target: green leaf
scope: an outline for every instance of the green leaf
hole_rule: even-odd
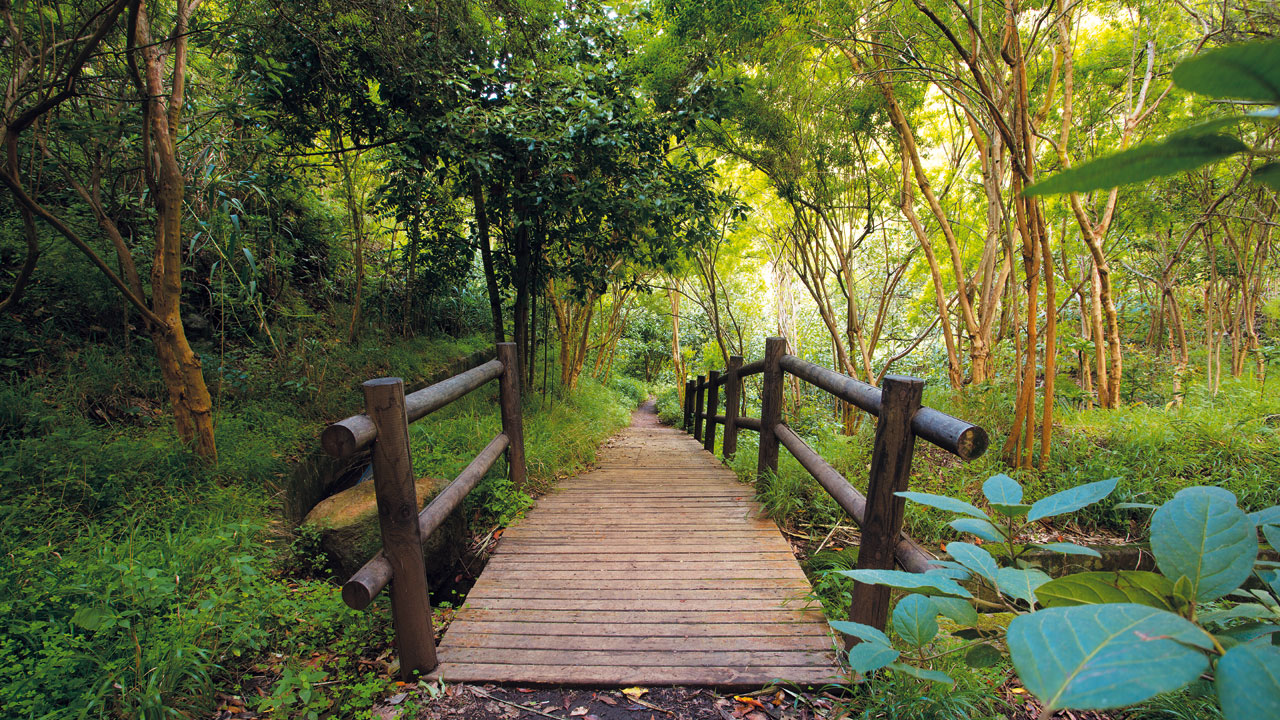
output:
[[[1258,183],[1263,184],[1275,190],[1280,190],[1280,162],[1268,162],[1254,170],[1251,177],[1252,181]]]
[[[1125,603],[1052,608],[1017,617],[1010,624],[1007,639],[1015,669],[1025,686],[1050,710],[1065,709],[1104,709],[1130,705],[1178,688],[1195,679],[1209,667],[1206,655],[1197,648],[1212,649],[1212,637],[1191,623],[1175,614],[1141,605]]]
[[[1280,101],[1280,41],[1268,41],[1231,45],[1209,51],[1183,62],[1174,68],[1172,75],[1174,83],[1183,89],[1216,98],[1235,98],[1276,103]]]
[[[892,663],[899,657],[900,653],[892,648],[887,644],[882,644],[878,642],[861,642],[848,651],[848,662],[851,669],[864,674],[884,667]]]
[[[1260,622],[1247,622],[1215,634],[1215,636],[1224,647],[1233,647],[1240,644],[1251,642],[1259,638],[1268,636],[1273,634],[1280,633],[1280,625]]]
[[[889,638],[880,630],[872,626],[852,621],[837,621],[833,620],[828,623],[835,631],[858,638],[865,643],[881,643],[885,645],[891,645]]]
[[[1107,603],[1134,603],[1171,611],[1175,609],[1171,597],[1173,593],[1173,583],[1160,574],[1143,571],[1106,571],[1078,573],[1052,580],[1036,588],[1036,596],[1044,607],[1061,607]]]
[[[993,557],[985,550],[969,543],[959,542],[952,542],[947,544],[946,551],[959,563],[979,576],[987,580],[990,584],[995,585],[998,567]]]
[[[1011,505],[999,504],[992,504],[992,509],[1003,516],[1016,518],[1026,516],[1032,505],[1024,504],[1015,504]]]
[[[1189,578],[1194,599],[1202,602],[1220,597],[1239,587],[1250,574],[1259,549],[1255,526],[1243,512],[1219,493],[1200,488],[1189,488],[1178,493],[1153,514],[1150,533],[1152,551],[1161,572],[1168,578]]]
[[[881,584],[902,589],[910,589],[929,588],[945,594],[961,597],[973,597],[970,593],[952,579],[934,572],[916,573],[894,570],[855,569],[832,571],[837,574],[868,584]]]
[[[1077,555],[1082,555],[1096,557],[1102,557],[1099,552],[1091,548],[1072,543],[1064,542],[1053,542],[1055,543],[1034,544],[1036,547],[1064,554]]]
[[[950,686],[954,684],[954,680],[949,676],[943,672],[925,669],[916,667],[902,663],[894,663],[888,666],[890,669],[924,680]]]
[[[964,660],[967,665],[974,668],[985,668],[995,666],[1004,660],[1004,656],[998,649],[991,645],[985,644],[980,644],[971,648],[965,655]]]
[[[1280,548],[1280,525],[1274,524],[1267,524],[1262,526],[1262,531],[1267,544],[1274,549]]]
[[[960,518],[947,523],[956,531],[973,535],[987,541],[1001,543],[1006,541],[1002,532],[990,522],[973,518]]]
[[[1001,593],[1025,601],[1034,606],[1037,600],[1035,590],[1048,582],[1052,579],[1043,572],[1037,569],[1006,568],[999,569],[997,576],[998,589]]]
[[[926,493],[903,491],[894,494],[915,502],[951,512],[967,515],[981,519],[988,519],[987,515],[980,509],[966,502],[950,497]]]
[[[911,594],[902,598],[895,607],[892,614],[892,621],[895,632],[905,641],[913,646],[920,647],[932,640],[938,632],[939,628],[936,618],[939,613],[931,598],[918,594]]]
[[[1078,510],[1107,497],[1117,486],[1119,478],[1110,479],[1081,485],[1055,494],[1033,503],[1027,517],[1029,522]]]
[[[1276,505],[1247,515],[1255,525],[1274,524],[1280,524],[1280,505]]]
[[[943,615],[960,625],[965,626],[976,624],[979,620],[977,612],[971,603],[961,598],[941,597],[934,597],[932,600],[939,614]]]
[[[1011,505],[1017,505],[1022,503],[1023,497],[1023,489],[1021,485],[1007,475],[998,474],[983,482],[983,494],[991,504]]]
[[[100,607],[83,606],[76,611],[72,617],[71,622],[76,625],[86,630],[91,631],[97,630],[101,627],[107,615]]]
[[[1277,615],[1264,605],[1257,603],[1243,603],[1227,609],[1207,612],[1198,614],[1196,620],[1202,624],[1220,624],[1229,620],[1241,618],[1260,619],[1276,619]]]
[[[1130,184],[1194,169],[1248,149],[1238,138],[1222,134],[1196,135],[1178,135],[1174,134],[1157,143],[1148,143],[1068,169],[1024,189],[1024,196],[1086,192]]]
[[[1231,648],[1218,660],[1215,671],[1215,687],[1224,718],[1228,720],[1254,720],[1280,717],[1280,648],[1260,642],[1253,642]]]

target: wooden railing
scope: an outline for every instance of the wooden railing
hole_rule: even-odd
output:
[[[352,576],[342,588],[343,599],[352,609],[365,609],[390,582],[393,621],[403,677],[435,669],[437,661],[422,546],[422,542],[445,521],[505,451],[512,481],[523,485],[526,471],[515,343],[499,343],[495,359],[406,396],[401,378],[381,378],[364,382],[365,412],[332,424],[322,433],[322,444],[327,453],[341,459],[370,446],[374,483],[383,548]],[[418,513],[415,479],[408,441],[408,425],[495,379],[499,380],[502,430],[443,491]]]
[[[916,438],[922,438],[966,461],[983,455],[989,440],[984,429],[921,404],[924,380],[888,374],[879,388],[785,353],[784,338],[767,338],[764,358],[744,365],[740,356],[731,357],[724,373],[713,371],[685,383],[684,426],[713,453],[718,425],[724,428],[722,452],[726,457],[736,454],[738,430],[747,429],[760,433],[757,467],[758,477],[777,473],[779,445],[783,445],[859,525],[862,537],[857,564],[858,569],[892,569],[896,560],[906,571],[925,572],[937,559],[902,531],[905,500],[894,494],[907,489]],[[782,421],[783,373],[789,373],[878,418],[866,497],[857,489]],[[888,617],[889,588],[855,582],[849,619],[883,629]],[[762,373],[761,418],[740,416],[742,378]],[[725,388],[725,414],[719,414],[719,388]]]

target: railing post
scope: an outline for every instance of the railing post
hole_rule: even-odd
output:
[[[684,411],[682,428],[691,433],[693,420],[692,416],[693,412],[694,392],[695,381],[686,379],[685,384],[684,402],[683,409]]]
[[[383,548],[392,570],[391,595],[393,623],[400,655],[402,677],[408,681],[417,672],[427,673],[437,666],[437,661],[422,546],[418,525],[418,505],[408,439],[408,423],[404,395],[404,384],[400,378],[379,378],[362,383],[366,414],[377,429],[372,449],[373,476]]]
[[[916,439],[911,426],[914,415],[920,409],[924,380],[887,374],[882,383],[882,401],[876,429],[864,519],[860,529],[861,539],[857,569],[892,569],[894,565],[894,550],[898,542],[903,522],[905,499],[893,494],[907,489]],[[887,586],[855,583],[849,615],[851,620],[884,629],[887,621],[890,594]]]
[[[761,423],[757,471],[757,482],[767,473],[776,474],[778,465],[778,440],[774,429],[781,421],[783,381],[783,372],[780,365],[781,358],[785,354],[786,340],[781,337],[771,337],[766,340],[764,360],[763,385],[761,400]]]
[[[499,378],[500,404],[503,432],[508,436],[509,444],[506,452],[511,481],[518,487],[523,487],[526,479],[526,465],[523,438],[521,397],[516,344],[505,342],[496,344],[497,359],[503,363],[503,372]]]
[[[734,355],[730,357],[725,378],[725,421],[722,445],[722,453],[724,457],[729,458],[736,454],[737,442],[737,419],[740,406],[740,389],[741,382],[738,375],[739,370],[743,363],[743,357]]]
[[[698,375],[695,387],[695,398],[693,420],[693,431],[695,440],[701,441],[702,437],[702,421],[706,375]]]
[[[720,375],[719,371],[713,370],[708,373],[708,389],[705,428],[703,435],[704,448],[714,455],[716,432],[716,422],[715,418],[718,408],[719,388],[716,383]]]

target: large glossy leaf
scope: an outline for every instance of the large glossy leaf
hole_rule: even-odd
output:
[[[1075,511],[1094,503],[1108,496],[1117,486],[1119,478],[1110,479],[1081,485],[1052,495],[1033,503],[1027,517],[1028,522]]]
[[[976,668],[982,668],[991,667],[1000,663],[1004,658],[1003,654],[994,646],[986,644],[980,644],[973,647],[965,654],[964,661],[968,666]]]
[[[943,597],[933,597],[933,602],[939,614],[943,615],[960,625],[967,626],[976,624],[979,619],[977,612],[970,602],[961,598]]]
[[[991,504],[1011,505],[1021,504],[1023,499],[1023,489],[1021,485],[1007,475],[998,474],[985,481],[983,485],[983,494]]]
[[[944,594],[962,597],[972,597],[971,593],[950,578],[936,572],[916,573],[894,570],[854,569],[856,570],[838,570],[834,573],[868,584],[880,584],[903,589],[918,589],[923,588],[932,589]]]
[[[1256,525],[1273,524],[1280,524],[1280,505],[1269,507],[1265,509],[1248,514],[1248,516]]]
[[[1280,103],[1280,41],[1271,40],[1244,44],[1230,45],[1206,52],[1181,63],[1174,68],[1172,75],[1175,84],[1184,89],[1217,98],[1234,98],[1276,103]]]
[[[911,594],[902,598],[895,606],[892,615],[892,621],[895,632],[906,642],[917,647],[925,645],[935,637],[939,629],[936,618],[939,613],[931,598],[918,594]]]
[[[971,504],[951,497],[926,493],[907,491],[894,493],[896,495],[915,502],[951,512],[967,515],[982,519],[988,519],[988,517],[982,510]]]
[[[973,544],[961,542],[952,542],[947,544],[946,549],[953,559],[977,575],[988,581],[993,586],[996,582],[996,575],[998,567],[993,557],[985,550]]]
[[[1092,556],[1093,557],[1102,557],[1099,552],[1091,548],[1067,542],[1053,542],[1055,543],[1034,544],[1036,547],[1064,554]]]
[[[1158,142],[1148,143],[1076,166],[1030,186],[1023,193],[1028,196],[1099,190],[1143,181],[1190,170],[1246,150],[1246,146],[1238,139],[1229,135],[1215,133],[1206,135],[1173,135]]]
[[[1260,641],[1255,641],[1229,649],[1217,662],[1215,673],[1215,686],[1221,709],[1226,720],[1258,720],[1262,718],[1280,718],[1280,648]]]
[[[1037,602],[1035,590],[1052,579],[1042,571],[1036,569],[1000,568],[997,574],[997,583],[1000,592],[1033,605]]]
[[[828,622],[830,626],[838,632],[855,637],[867,643],[880,643],[884,645],[891,645],[889,638],[881,630],[866,624],[850,621],[833,621]]]
[[[1280,548],[1280,524],[1267,524],[1262,526],[1263,535],[1268,545],[1275,549]]]
[[[1235,504],[1209,489],[1190,488],[1180,492],[1153,514],[1150,533],[1152,550],[1159,568],[1165,576],[1174,579],[1185,577],[1190,581],[1194,598],[1201,602],[1218,598],[1237,588],[1250,575],[1258,550],[1255,525]]]
[[[1049,607],[1061,607],[1107,603],[1134,603],[1171,611],[1175,609],[1171,597],[1173,593],[1173,583],[1163,576],[1156,573],[1141,571],[1106,571],[1071,574],[1048,582],[1036,589],[1036,595],[1042,605]]]
[[[1046,609],[1016,618],[1010,624],[1007,639],[1013,663],[1024,685],[1041,700],[1047,710],[1067,708],[1104,709],[1129,705],[1178,688],[1200,676],[1208,667],[1207,656],[1197,648],[1212,649],[1212,638],[1193,624],[1175,614],[1141,605],[1124,603]]]
[[[970,534],[990,542],[1004,542],[1005,538],[998,528],[988,521],[974,518],[960,518],[949,522],[950,527],[960,532]]]
[[[894,662],[898,658],[900,653],[888,645],[877,642],[862,642],[850,649],[848,653],[848,662],[851,669],[860,673],[867,673],[884,667]]]

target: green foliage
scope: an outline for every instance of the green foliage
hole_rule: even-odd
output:
[[[1216,131],[1249,119],[1276,118],[1280,108],[1280,41],[1266,40],[1217,48],[1182,63],[1173,69],[1173,81],[1181,88],[1213,98],[1237,98],[1270,104],[1276,107],[1249,115],[1214,120],[1175,132],[1160,142],[1145,144],[1068,169],[1027,188],[1024,192],[1028,196],[1074,192],[1080,193],[1134,183],[1186,171],[1239,154],[1262,155],[1237,137]],[[1275,163],[1270,163],[1257,169],[1253,176],[1255,181],[1280,189]]]
[[[618,376],[609,380],[608,387],[628,399],[633,407],[638,406],[649,397],[649,388],[644,382],[635,378],[623,376]]]
[[[1234,495],[1216,487],[1191,487],[1156,509],[1152,525],[1152,550],[1162,574],[1128,571],[1083,573],[1055,579],[1028,565],[999,567],[989,552],[965,542],[947,545],[954,560],[918,575],[893,571],[854,570],[843,573],[858,580],[908,590],[924,588],[945,598],[911,593],[899,600],[892,613],[896,636],[915,648],[916,659],[938,634],[937,615],[946,614],[962,626],[955,636],[976,638],[964,658],[976,667],[994,664],[997,647],[990,637],[975,631],[976,613],[964,617],[954,611],[971,593],[960,586],[948,587],[929,578],[947,572],[990,590],[1014,616],[1003,640],[1024,686],[1039,698],[1047,714],[1059,709],[1106,709],[1135,704],[1185,687],[1207,674],[1212,675],[1218,704],[1227,720],[1243,720],[1280,712],[1280,687],[1276,670],[1280,652],[1271,642],[1280,620],[1280,574],[1258,559],[1257,532],[1280,531],[1280,506],[1247,516],[1236,507]],[[847,622],[832,625],[863,640],[849,664],[861,674],[883,669],[949,684],[950,677],[929,668],[903,665],[884,636]],[[1009,477],[994,476],[985,483],[986,494],[999,514],[1010,563],[1019,562],[1018,548],[1023,531],[1021,491]],[[1069,489],[1031,505],[1032,514],[1073,512],[1114,492],[1116,481],[1110,480]],[[971,515],[973,506],[918,494],[911,498]],[[1202,613],[1204,604],[1229,594],[1246,602]],[[1250,574],[1263,581],[1265,589],[1240,590]]]

